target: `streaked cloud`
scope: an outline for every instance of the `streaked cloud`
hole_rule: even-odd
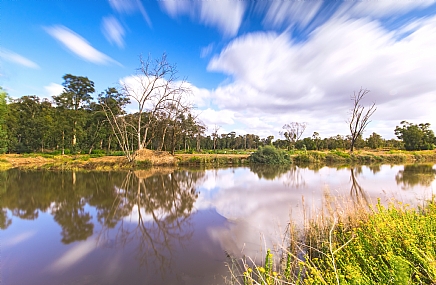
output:
[[[9,50],[0,47],[0,58],[7,61],[24,66],[30,68],[37,69],[41,68],[36,63],[25,57],[19,54]]]
[[[59,25],[45,28],[46,32],[62,44],[69,50],[81,58],[85,60],[100,65],[115,64],[122,65],[111,58],[93,47],[91,45],[88,41],[76,33],[72,31],[64,26]]]
[[[397,123],[401,120],[420,117],[431,121],[436,119],[431,108],[425,107],[435,103],[436,93],[436,82],[433,77],[436,72],[436,60],[433,49],[436,44],[434,34],[436,30],[436,17],[411,23],[401,28],[409,33],[399,40],[395,31],[386,30],[379,22],[368,19],[353,19],[340,17],[331,19],[311,33],[306,42],[295,43],[289,33],[260,32],[248,34],[234,39],[216,56],[209,63],[208,70],[222,72],[233,77],[233,82],[214,89],[211,97],[215,105],[222,111],[232,111],[235,123],[243,121],[236,118],[265,118],[273,116],[276,122],[272,124],[278,127],[288,121],[307,121],[312,123],[308,131],[316,131],[326,126],[322,121],[332,123],[324,130],[333,129],[340,133],[347,132],[345,121],[350,107],[350,95],[361,87],[371,90],[366,99],[368,104],[375,102],[379,107],[374,124],[382,124],[383,119]],[[411,105],[423,107],[410,109]],[[419,105],[418,102],[427,102]],[[248,129],[249,124],[244,122]]]
[[[269,5],[266,7],[267,11],[264,17],[264,23],[270,26],[275,27],[279,27],[284,24],[291,25],[298,24],[304,27],[312,20],[319,10],[323,2],[324,1],[318,1],[259,1],[257,5]]]
[[[197,19],[202,23],[216,28],[225,36],[235,36],[238,32],[242,22],[246,7],[245,6],[244,1],[232,0],[221,0],[219,1],[161,1],[159,2],[164,11],[173,17],[180,15],[186,14],[195,19]]]
[[[115,17],[111,16],[107,17],[104,17],[102,23],[102,29],[103,33],[107,40],[111,43],[115,43],[119,48],[123,48],[124,46],[124,40],[123,38],[125,34],[124,28],[123,27]]]
[[[212,42],[211,44],[210,44],[205,47],[201,48],[200,55],[201,58],[204,58],[210,55],[213,49],[214,45]]]
[[[427,8],[435,3],[433,0],[421,0],[417,1],[345,1],[338,10],[336,15],[341,16],[364,17],[369,16],[373,18],[393,16],[397,17],[401,15],[409,12],[414,10]]]
[[[112,9],[113,9],[119,13],[124,14],[132,14],[137,12],[138,11],[141,13],[144,19],[147,23],[150,28],[152,25],[150,18],[146,10],[140,0],[110,0],[108,1]]]

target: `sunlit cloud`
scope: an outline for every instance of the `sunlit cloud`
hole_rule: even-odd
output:
[[[69,50],[81,58],[85,60],[93,63],[102,65],[111,64],[115,64],[122,65],[111,58],[93,47],[91,45],[88,41],[76,33],[67,28],[62,25],[45,28],[46,32],[62,44]]]
[[[0,47],[0,58],[7,61],[24,66],[25,67],[36,69],[39,69],[39,65],[34,62],[21,55],[6,49]]]
[[[108,17],[104,17],[103,20],[102,25],[102,29],[103,33],[108,41],[111,43],[115,43],[119,48],[123,48],[124,46],[124,41],[123,36],[124,38],[125,33],[124,29],[117,19],[112,16]]]

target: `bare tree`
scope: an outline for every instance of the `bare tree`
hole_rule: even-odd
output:
[[[284,132],[280,132],[280,135],[283,135],[289,143],[291,147],[294,147],[296,142],[300,139],[305,130],[307,126],[306,122],[299,123],[301,122],[292,122],[289,124],[285,124],[282,128],[286,131]]]
[[[138,108],[136,113],[132,114],[128,114],[123,110],[114,112],[112,108],[102,101],[104,110],[113,132],[128,161],[134,161],[136,154],[136,150],[140,150],[147,147],[150,142],[154,138],[155,132],[153,132],[160,120],[169,121],[173,119],[181,113],[187,112],[192,107],[186,99],[186,95],[190,94],[191,90],[185,80],[178,80],[176,65],[170,65],[167,60],[165,52],[162,57],[154,60],[149,57],[145,60],[140,55],[140,67],[137,71],[136,75],[128,77],[121,82],[121,93],[128,102],[132,102]],[[162,138],[164,141],[167,128],[163,128]]]
[[[365,111],[365,107],[361,105],[361,101],[370,91],[366,89],[361,88],[358,93],[354,92],[350,99],[353,101],[353,107],[351,110],[351,116],[348,121],[351,134],[350,138],[351,138],[350,152],[353,152],[355,143],[359,136],[361,136],[366,128],[370,121],[370,117],[373,115],[376,110],[375,103],[374,103]]]
[[[121,90],[130,100],[138,106],[136,123],[133,127],[137,138],[137,146],[138,150],[145,148],[150,143],[149,132],[152,127],[153,120],[158,112],[163,110],[170,105],[174,106],[174,101],[176,106],[180,107],[182,103],[181,97],[191,91],[187,85],[185,80],[178,81],[177,74],[177,69],[175,65],[172,65],[167,62],[166,54],[164,53],[161,58],[153,60],[149,57],[146,61],[140,55],[140,67],[136,76],[132,76],[129,81],[126,80],[121,83]]]

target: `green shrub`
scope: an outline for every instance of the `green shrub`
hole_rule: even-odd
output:
[[[254,163],[275,164],[288,164],[292,163],[292,161],[289,155],[284,151],[276,148],[272,146],[264,146],[266,147],[261,147],[255,152],[251,154],[249,158],[250,162]]]

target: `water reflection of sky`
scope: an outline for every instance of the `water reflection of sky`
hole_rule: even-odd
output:
[[[411,204],[419,203],[430,196],[436,189],[436,165],[418,166],[398,166],[383,165],[377,166],[345,167],[341,168],[323,167],[317,170],[292,166],[288,169],[258,168],[245,167],[207,170],[197,175],[195,179],[184,181],[183,177],[194,177],[194,173],[179,173],[180,189],[189,189],[190,181],[194,182],[198,196],[194,201],[193,208],[183,220],[164,221],[175,213],[165,213],[165,204],[157,193],[144,197],[141,203],[133,203],[126,213],[120,213],[113,227],[103,226],[97,211],[107,215],[113,204],[112,199],[121,195],[122,204],[135,197],[122,189],[120,183],[108,184],[99,192],[109,194],[99,198],[92,188],[96,185],[103,187],[101,182],[91,184],[95,177],[107,182],[109,176],[101,173],[92,178],[93,173],[77,175],[76,186],[54,193],[47,191],[35,192],[35,198],[39,197],[47,209],[31,219],[19,218],[8,208],[6,217],[14,219],[7,229],[0,232],[2,236],[2,264],[7,264],[7,270],[2,271],[3,280],[16,284],[119,284],[123,280],[131,284],[222,284],[221,276],[227,272],[224,263],[226,259],[224,250],[238,257],[245,254],[258,260],[262,259],[264,248],[279,244],[287,223],[292,219],[297,222],[302,220],[304,209],[309,217],[316,215],[315,209],[320,209],[326,194],[343,199],[358,198],[363,195],[374,202],[379,197],[384,204],[393,198]],[[81,195],[85,195],[88,202],[84,203],[82,215],[89,214],[93,227],[90,236],[75,235],[80,239],[66,242],[61,235],[65,225],[54,218],[57,210],[68,205],[63,199],[82,201]],[[137,205],[147,205],[148,197],[162,206],[153,210],[154,218],[149,210]],[[16,196],[18,200],[10,200],[12,207],[18,207],[22,194]],[[47,184],[46,180],[41,180],[40,188]],[[63,181],[72,175],[59,176]],[[122,181],[124,174],[116,173],[120,176],[118,181]],[[87,181],[79,188],[80,180]],[[38,177],[36,173],[32,173],[31,179]],[[56,198],[59,193],[64,198]],[[76,213],[73,206],[71,214]],[[51,195],[55,202],[50,202]],[[24,270],[26,274],[18,274]]]
[[[289,171],[278,176],[272,180],[261,179],[248,168],[213,170],[207,170],[204,182],[197,188],[201,192],[195,204],[196,209],[215,208],[217,212],[232,223],[228,228],[212,229],[210,231],[213,237],[220,240],[224,248],[236,246],[233,250],[238,253],[243,247],[246,254],[252,254],[259,251],[259,241],[263,239],[266,245],[273,241],[281,241],[280,237],[291,217],[297,222],[302,220],[304,207],[307,216],[316,215],[313,209],[321,209],[326,192],[340,200],[348,200],[356,195],[365,195],[367,199],[373,202],[380,198],[382,203],[386,204],[393,199],[411,204],[415,204],[429,198],[435,189],[435,180],[428,186],[419,184],[406,187],[396,181],[395,176],[405,168],[401,166],[380,165],[374,168],[363,166],[353,168],[354,179],[359,186],[363,193],[356,193],[351,190],[352,180],[350,167],[338,169],[329,167],[324,167],[316,171],[305,168],[293,168]]]

